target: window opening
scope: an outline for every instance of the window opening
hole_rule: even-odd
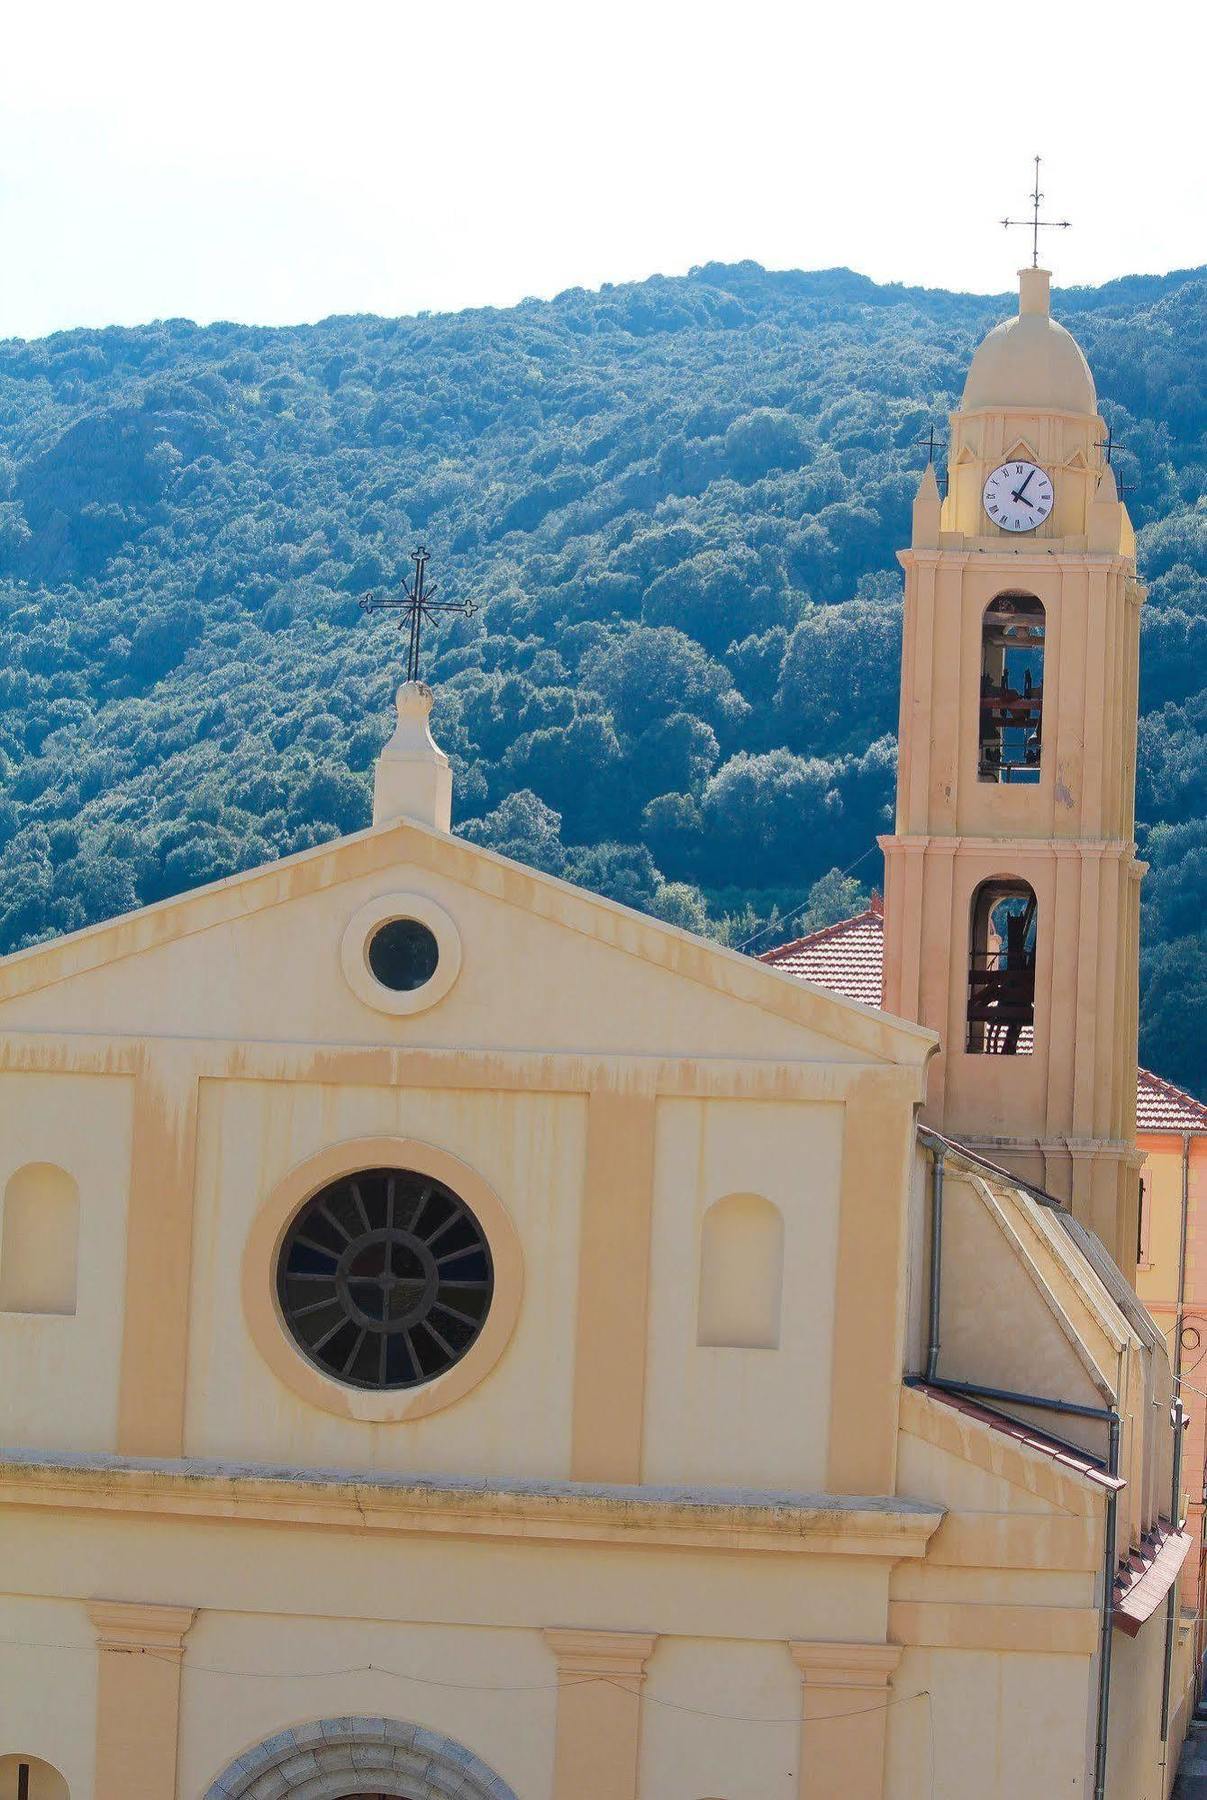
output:
[[[439,948],[435,935],[427,925],[416,919],[401,918],[385,922],[372,935],[367,948],[368,965],[374,977],[385,987],[397,992],[411,992],[423,986],[434,976],[439,960]]]
[[[967,1017],[967,1050],[974,1054],[1028,1055],[1033,1052],[1037,901],[1033,890],[1024,881],[994,880],[981,884],[973,898]]]
[[[1045,615],[1042,603],[1032,595],[1005,594],[993,599],[983,615],[980,696],[979,780],[1017,785],[1035,784],[1040,779],[1044,667]]]
[[[288,1230],[278,1258],[277,1291],[283,1319],[302,1353],[325,1373],[346,1385],[376,1390],[408,1388],[431,1381],[457,1363],[475,1342],[486,1320],[493,1294],[493,1263],[484,1232],[468,1206],[442,1182],[413,1171],[380,1168],[360,1171],[328,1184],[303,1206]]]

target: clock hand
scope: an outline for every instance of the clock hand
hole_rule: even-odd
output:
[[[1012,492],[1012,498],[1017,502],[1024,498],[1026,488],[1037,471],[1032,467],[1018,490]]]

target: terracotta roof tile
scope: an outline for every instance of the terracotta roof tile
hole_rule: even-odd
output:
[[[1189,1094],[1148,1070],[1140,1069],[1137,1096],[1137,1130],[1149,1132],[1207,1132],[1207,1107]]]
[[[761,954],[759,959],[805,981],[872,1007],[881,1007],[883,988],[883,912],[877,896],[863,913],[820,929]]]
[[[1136,1636],[1144,1622],[1153,1614],[1169,1592],[1188,1553],[1192,1540],[1189,1532],[1172,1530],[1165,1524],[1160,1524],[1155,1532],[1146,1534],[1139,1551],[1131,1553],[1116,1575],[1114,1586],[1114,1624],[1130,1636]]]
[[[921,1378],[911,1379],[909,1385],[929,1398],[972,1419],[1108,1489],[1121,1490],[1127,1485],[1121,1478],[1108,1475],[1100,1464],[1080,1455],[1065,1444],[1032,1427],[1023,1425],[981,1405],[972,1399],[931,1385]]]
[[[883,1005],[883,904],[877,894],[865,911],[768,950],[759,959],[800,979],[871,1007]],[[1137,1102],[1137,1130],[1153,1133],[1207,1132],[1207,1105],[1150,1071],[1140,1069],[1138,1077]]]

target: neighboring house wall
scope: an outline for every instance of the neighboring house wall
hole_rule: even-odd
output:
[[[1145,1186],[1137,1292],[1165,1335],[1172,1360],[1177,1357],[1177,1303],[1183,1196],[1183,1159],[1185,1146],[1187,1210],[1185,1283],[1180,1367],[1182,1396],[1188,1415],[1182,1483],[1193,1546],[1180,1578],[1182,1607],[1195,1614],[1196,1662],[1204,1655],[1204,1589],[1207,1573],[1203,1542],[1205,1524],[1204,1491],[1207,1486],[1207,1131],[1201,1126],[1186,1135],[1175,1131],[1142,1131],[1137,1141],[1146,1158],[1140,1173]]]

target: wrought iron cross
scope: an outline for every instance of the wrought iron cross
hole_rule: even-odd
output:
[[[435,602],[436,586],[428,584],[426,574],[429,552],[422,544],[410,554],[415,567],[415,574],[409,586],[404,588],[402,595],[367,594],[360,597],[359,604],[366,614],[379,610],[398,611],[398,630],[402,630],[406,621],[409,634],[407,669],[407,682],[418,680],[422,622],[436,614],[449,613],[467,617],[472,616],[476,609],[472,600]]]
[[[1031,220],[1014,220],[1007,218],[1000,221],[1005,228],[1020,226],[1031,229],[1033,234],[1033,268],[1039,268],[1038,250],[1039,240],[1038,234],[1040,229],[1048,228],[1057,229],[1066,229],[1071,227],[1071,220],[1051,221],[1041,219],[1039,215],[1040,206],[1045,197],[1039,186],[1039,176],[1041,157],[1037,154],[1034,159],[1035,169],[1035,187],[1031,197],[1034,215]]]
[[[927,445],[927,464],[935,464],[935,428],[932,422],[929,427],[927,433],[914,440],[916,445]],[[943,496],[947,497],[949,482],[948,469],[945,467],[937,471],[937,478]]]
[[[927,445],[927,464],[935,463],[935,426],[931,423],[926,434],[913,441],[917,445]]]
[[[1109,466],[1112,462],[1113,454],[1116,447],[1114,442],[1113,425],[1108,422],[1108,439],[1095,441],[1095,447],[1105,450],[1105,461]]]

